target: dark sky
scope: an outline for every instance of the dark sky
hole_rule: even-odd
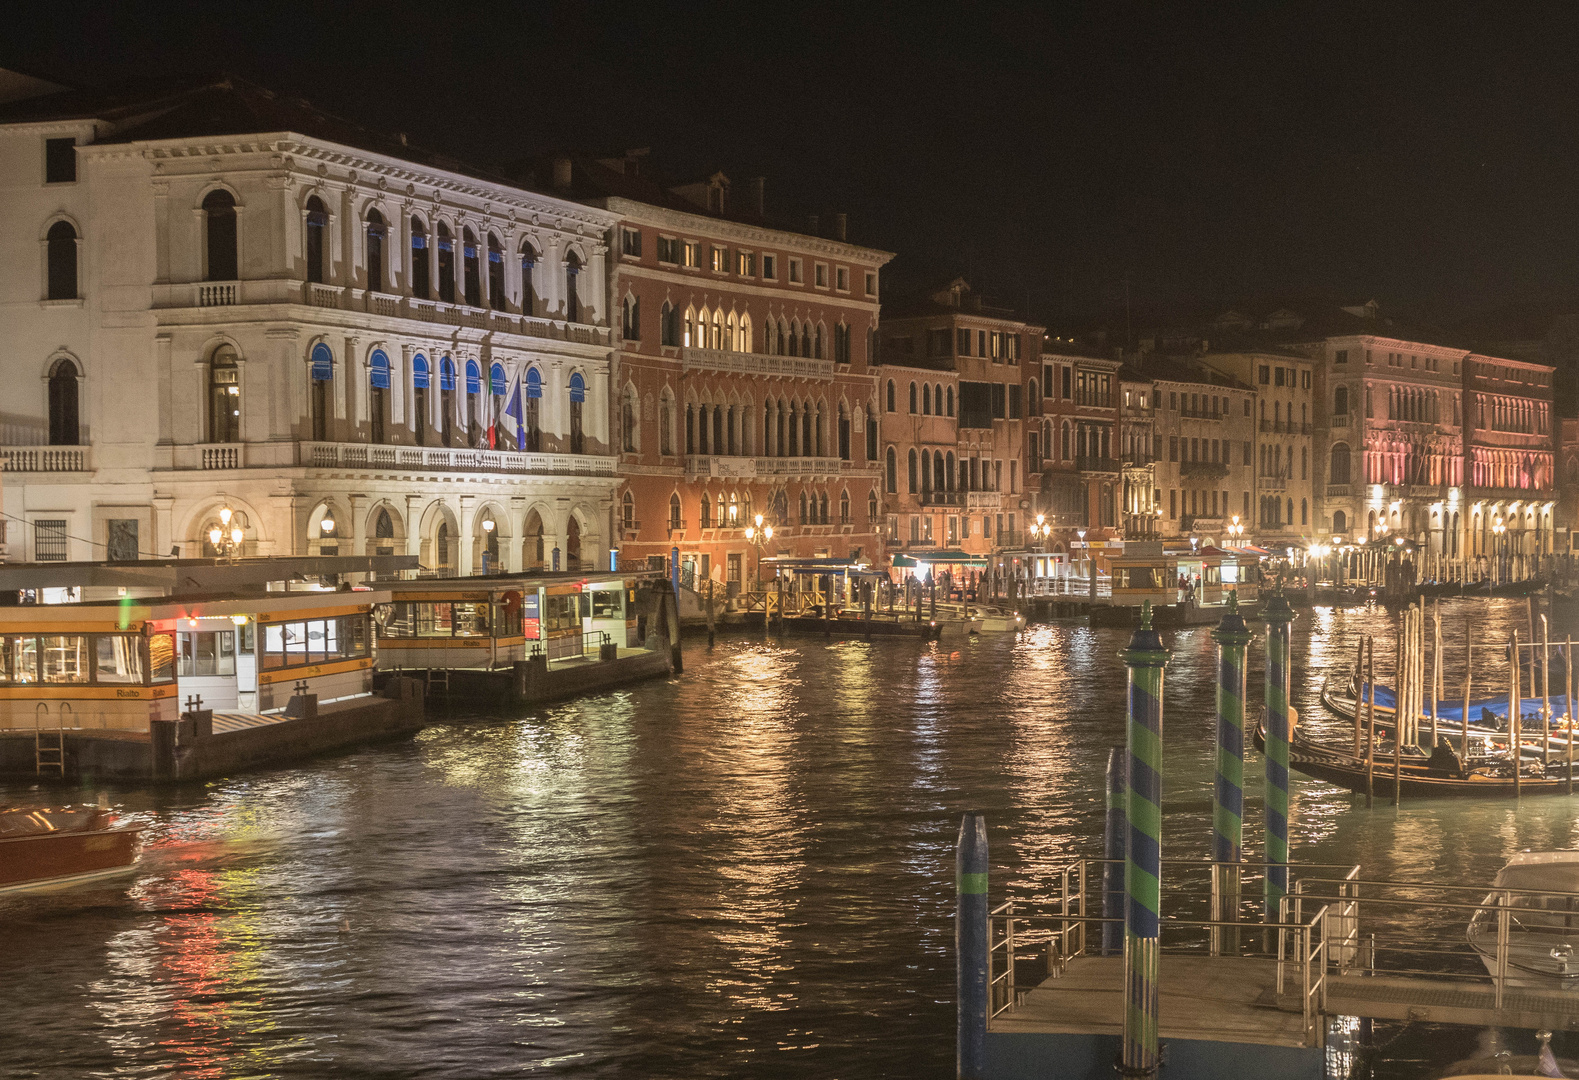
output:
[[[1226,4],[742,4],[733,6],[500,3],[85,5],[59,1],[12,6],[0,37],[0,64],[85,82],[155,72],[230,70],[342,114],[477,161],[503,161],[556,145],[603,153],[650,145],[664,170],[685,176],[720,166],[734,178],[767,175],[769,209],[799,220],[809,211],[850,213],[852,238],[897,252],[890,289],[969,271],[987,291],[1066,328],[1120,311],[1127,278],[1137,308],[1296,295],[1367,299],[1443,321],[1480,309],[1524,301],[1567,303],[1579,282],[1579,8],[1552,5]]]

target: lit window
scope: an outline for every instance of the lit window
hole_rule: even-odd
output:
[[[688,241],[683,243],[683,265],[692,268],[699,268],[699,243],[695,241]]]
[[[711,268],[714,273],[728,273],[728,253],[727,248],[714,246],[711,252]]]
[[[737,252],[736,271],[739,276],[746,277],[751,277],[755,275],[755,254],[748,252]]]

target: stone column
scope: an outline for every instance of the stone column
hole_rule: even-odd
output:
[[[476,515],[477,501],[475,496],[467,494],[459,496],[459,510],[457,516],[457,531],[456,572],[458,576],[470,576],[473,572],[473,557],[472,552],[474,544],[473,530],[476,523]]]

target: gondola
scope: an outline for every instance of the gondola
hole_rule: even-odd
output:
[[[1509,763],[1504,758],[1472,758],[1466,763],[1468,775],[1450,776],[1429,769],[1427,758],[1416,749],[1401,756],[1398,779],[1401,797],[1470,797],[1507,798],[1515,795],[1560,794],[1570,790],[1564,762],[1553,761],[1542,776],[1538,763],[1526,763],[1517,785]],[[1305,741],[1296,727],[1289,748],[1289,767],[1309,776],[1364,794],[1367,790],[1366,761],[1350,752],[1334,750]],[[1392,750],[1390,746],[1383,752],[1379,746],[1371,774],[1370,790],[1377,796],[1392,798],[1394,787]],[[1252,732],[1256,750],[1265,753],[1264,721]]]

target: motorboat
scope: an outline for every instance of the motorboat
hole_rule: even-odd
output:
[[[1494,978],[1505,962],[1505,986],[1552,989],[1579,990],[1579,851],[1518,852],[1498,873],[1489,892],[1469,923],[1468,940]],[[1507,911],[1505,936],[1498,936],[1503,911]]]
[[[131,871],[139,858],[141,824],[118,819],[114,812],[103,806],[68,805],[49,807],[0,807],[0,893],[60,887],[100,879]]]

